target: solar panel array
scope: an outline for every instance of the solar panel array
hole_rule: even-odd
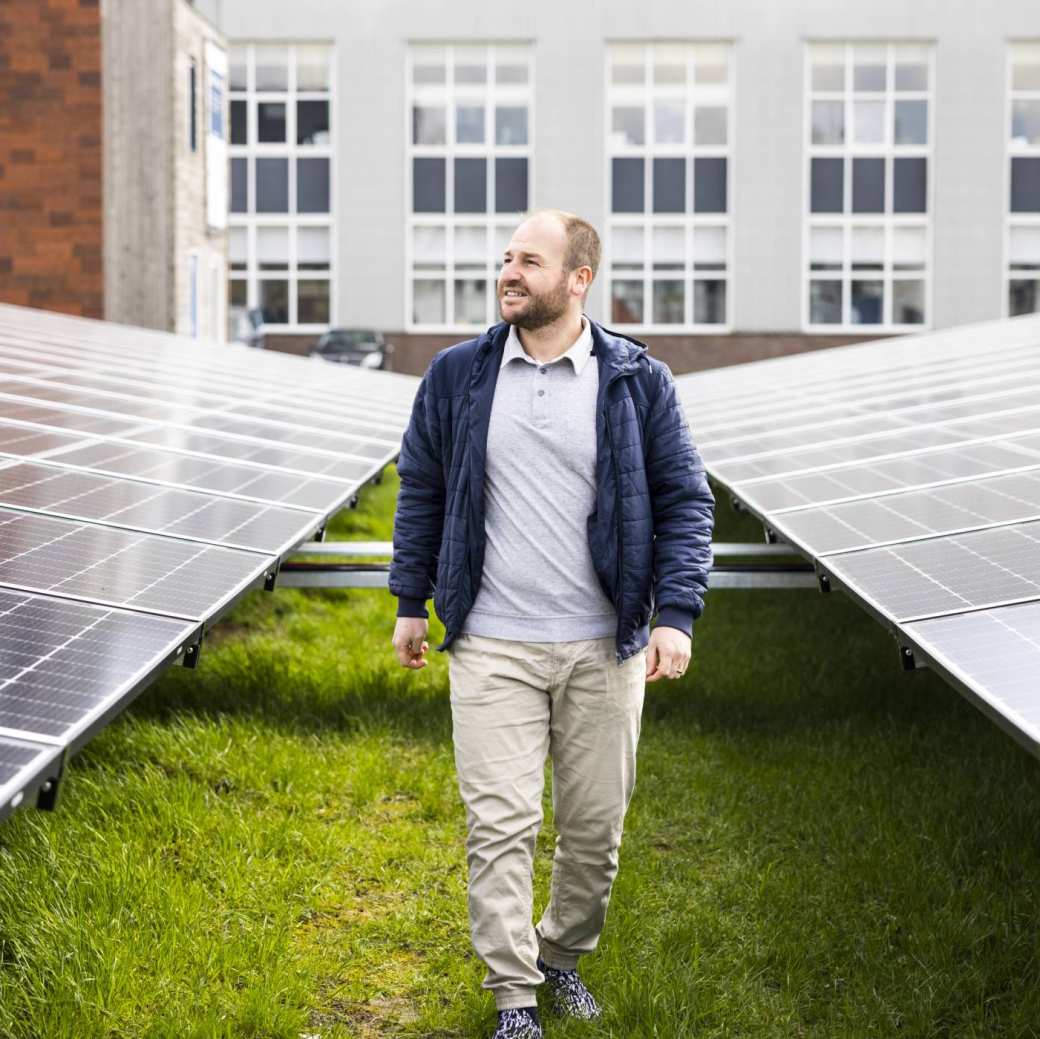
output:
[[[0,818],[37,791],[54,787],[66,758],[143,689],[162,668],[177,660],[195,661],[202,633],[247,591],[272,581],[282,560],[309,539],[397,454],[418,381],[411,376],[365,370],[232,345],[199,343],[173,335],[0,304]]]
[[[1033,315],[767,360],[678,377],[679,392],[708,471],[772,533],[813,560],[825,586],[843,588],[893,631],[915,662],[931,665],[1036,754],[1040,754],[1040,316]]]

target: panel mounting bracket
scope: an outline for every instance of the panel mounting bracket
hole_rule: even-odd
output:
[[[49,775],[37,791],[37,798],[36,805],[39,810],[53,811],[57,808],[65,764],[66,752],[63,750],[53,763],[53,773]]]
[[[264,590],[270,592],[274,592],[279,572],[280,562],[276,560],[273,565],[264,573]]]

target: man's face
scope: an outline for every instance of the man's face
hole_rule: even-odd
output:
[[[517,228],[506,249],[497,285],[498,302],[502,319],[523,329],[536,330],[554,322],[564,315],[572,298],[570,274],[563,269],[567,243],[565,232],[559,222],[551,217],[537,216],[526,221]]]

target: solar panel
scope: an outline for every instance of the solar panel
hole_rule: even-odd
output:
[[[0,589],[0,735],[72,746],[111,711],[140,689],[160,668],[171,662],[198,633],[199,625],[78,602]]]
[[[328,515],[337,510],[349,496],[356,480],[342,481],[305,476],[245,464],[231,463],[199,455],[188,455],[117,440],[98,440],[83,444],[77,443],[48,454],[55,463],[66,464],[96,472],[156,481],[169,486],[179,486],[317,511]],[[368,464],[358,462],[354,471],[357,479],[365,475]]]
[[[696,440],[703,422],[699,444],[707,469],[776,536],[813,558],[825,587],[842,587],[900,635],[900,639],[1040,754],[1040,644],[1034,624],[1040,608],[1040,315],[918,335],[682,377],[676,382]]]
[[[917,622],[906,627],[915,644],[955,682],[979,696],[997,718],[1004,717],[1011,723],[1008,731],[1025,736],[1027,745],[1040,745],[1040,704],[1037,663],[1040,652],[1040,602],[984,610]]]
[[[893,493],[915,487],[926,487],[1006,471],[1013,471],[1040,463],[1040,450],[1029,448],[1027,437],[1019,440],[986,441],[949,448],[944,447],[888,459],[884,462],[854,463],[798,476],[750,481],[743,485],[744,498],[758,509],[780,513],[810,505],[824,505]]]
[[[275,560],[261,554],[92,525],[0,508],[0,585],[36,592],[58,594],[91,602],[150,611],[173,617],[202,621],[213,616],[246,589],[260,582]]]
[[[81,520],[170,535],[279,555],[289,551],[321,526],[321,517],[314,514],[305,515],[296,510],[227,498],[203,492],[179,489],[31,462],[19,463],[0,468],[0,505]]]
[[[995,526],[1040,517],[1040,473],[1034,470],[928,489],[910,491],[827,506],[807,508],[773,515],[773,523],[791,542],[803,547],[812,556],[822,557],[831,553]]]

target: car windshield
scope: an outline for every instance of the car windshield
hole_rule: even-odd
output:
[[[319,350],[332,352],[341,351],[372,351],[378,349],[375,331],[359,329],[330,332],[323,336],[319,345]]]

